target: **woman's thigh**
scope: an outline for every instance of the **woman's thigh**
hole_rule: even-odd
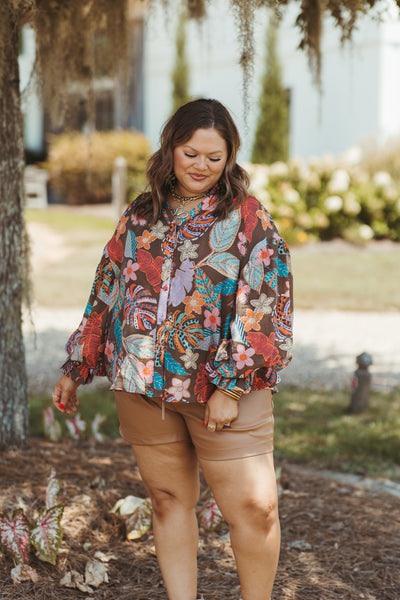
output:
[[[186,442],[174,442],[165,444],[151,445],[132,445],[132,447],[143,482],[149,494],[153,501],[178,501],[183,505],[189,508],[194,507],[198,500],[200,488],[199,479],[199,470],[197,458],[193,444]]]
[[[232,523],[243,511],[258,507],[266,507],[269,511],[277,507],[277,488],[273,456],[272,452],[259,455],[231,460],[217,461],[201,460],[200,464],[207,482],[213,493],[218,505],[227,521]]]

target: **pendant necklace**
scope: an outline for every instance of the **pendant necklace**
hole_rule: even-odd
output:
[[[186,197],[181,195],[176,192],[174,187],[175,186],[171,185],[171,195],[180,205],[175,209],[171,208],[172,211],[178,225],[181,225],[184,220],[189,216],[190,212],[185,208],[185,204],[196,201],[206,197],[210,194],[210,189],[202,193],[192,197]]]

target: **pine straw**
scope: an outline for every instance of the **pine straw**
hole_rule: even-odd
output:
[[[28,451],[10,451],[0,455],[0,511],[10,514],[18,503],[33,518],[43,505],[46,480],[53,465],[63,486],[58,499],[66,504],[62,522],[64,533],[62,548],[55,567],[40,561],[32,554],[32,564],[40,574],[38,584],[26,583],[14,586],[10,576],[12,561],[0,553],[0,600],[80,600],[89,596],[79,591],[60,586],[60,579],[71,569],[84,573],[86,563],[98,550],[114,556],[108,564],[109,584],[102,584],[91,596],[96,600],[166,600],[166,594],[158,568],[151,534],[139,541],[125,541],[121,518],[108,512],[116,500],[129,494],[146,496],[129,447],[118,441],[108,441],[102,444],[65,442],[56,444],[34,439]],[[369,600],[395,600],[400,598],[400,508],[398,499],[361,488],[335,482],[297,466],[283,464],[281,483],[284,491],[280,503],[282,531],[282,551],[272,600],[351,600],[362,598]],[[199,590],[207,600],[239,600],[240,591],[226,526],[217,532],[201,536],[199,552]],[[203,483],[202,494],[208,494]]]

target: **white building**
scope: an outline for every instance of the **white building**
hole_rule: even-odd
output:
[[[286,7],[280,29],[279,50],[283,73],[283,83],[290,91],[290,155],[304,158],[329,152],[336,155],[368,139],[382,140],[400,134],[400,24],[395,8],[380,22],[368,16],[360,20],[351,45],[340,46],[340,31],[327,19],[325,23],[322,47],[322,95],[313,83],[306,54],[298,49],[300,35],[294,24],[298,9],[297,5]],[[254,72],[249,91],[249,112],[244,119],[241,67],[237,64],[241,53],[229,0],[214,0],[207,5],[208,15],[202,24],[190,20],[187,27],[187,54],[191,76],[190,92],[193,97],[211,97],[219,99],[230,109],[241,133],[243,144],[241,160],[250,160],[257,117],[259,93],[264,66],[265,40],[268,15],[264,8],[256,12],[254,32],[256,45]],[[136,59],[142,62],[141,66],[136,64],[133,77],[135,106],[133,117],[128,115],[127,125],[139,124],[156,147],[162,125],[170,114],[172,89],[171,76],[175,58],[175,32],[178,16],[171,8],[167,13],[160,2],[154,5],[141,28],[136,21],[135,34],[137,40]],[[40,106],[34,98],[26,104],[26,144],[31,149],[38,149],[43,146],[43,124]],[[117,93],[113,98],[108,98],[106,105],[108,111],[114,114],[113,124],[124,126],[119,116]],[[21,57],[22,79],[26,79],[33,53],[31,48],[27,55]]]
[[[369,138],[380,140],[400,134],[400,20],[395,18],[396,9],[388,13],[382,22],[372,20],[370,16],[361,19],[351,44],[340,45],[340,32],[328,18],[325,22],[322,49],[322,95],[314,85],[305,53],[298,49],[300,34],[294,24],[298,9],[298,5],[287,7],[280,29],[279,52],[281,59],[284,85],[290,90],[290,155],[304,158],[329,152],[336,155]],[[200,26],[194,22],[189,23],[187,31],[187,54],[191,75],[191,94],[195,97],[213,97],[222,101],[231,111],[240,129],[243,141],[242,159],[250,158],[257,116],[259,94],[264,65],[265,41],[267,22],[266,9],[257,11],[255,22],[256,55],[254,75],[250,88],[250,111],[247,117],[248,129],[244,123],[241,81],[241,70],[237,63],[240,53],[232,12],[228,10],[229,0],[216,0],[208,5],[208,19]],[[145,132],[156,144],[161,125],[168,116],[171,108],[171,84],[170,75],[173,69],[175,28],[177,17],[171,14],[166,18],[164,10],[158,7],[146,22],[145,54]]]
[[[32,71],[35,59],[35,33],[31,27],[25,27],[22,29],[21,42],[21,53],[19,57],[19,63],[20,81],[21,89],[26,91],[22,99],[22,108],[24,115],[24,138],[25,148],[31,152],[39,155],[43,149],[43,111],[42,106],[35,89],[35,82],[31,79]]]

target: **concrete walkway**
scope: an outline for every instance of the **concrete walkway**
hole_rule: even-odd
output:
[[[349,389],[352,374],[356,368],[355,357],[362,352],[371,353],[374,362],[370,369],[373,388],[382,391],[389,391],[396,388],[400,389],[400,313],[385,313],[325,311],[306,311],[298,310],[295,314],[295,344],[293,361],[282,373],[281,387],[291,385],[303,388],[332,390],[337,389]],[[36,393],[50,391],[59,376],[59,367],[65,359],[64,346],[70,334],[79,324],[82,314],[81,310],[71,309],[56,310],[41,308],[33,309],[34,330],[27,317],[24,326],[29,390]],[[98,378],[98,384],[107,385],[105,378]]]

